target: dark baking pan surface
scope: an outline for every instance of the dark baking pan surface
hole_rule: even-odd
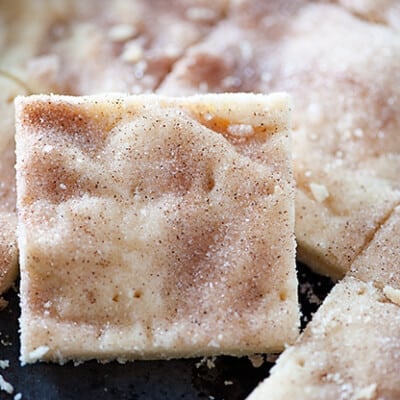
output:
[[[184,359],[164,361],[136,361],[122,365],[117,363],[99,364],[95,362],[89,362],[76,366],[70,363],[63,366],[41,363],[21,367],[19,361],[19,353],[18,318],[20,313],[18,294],[12,289],[4,297],[10,304],[0,312],[0,360],[9,360],[9,367],[0,371],[5,380],[13,385],[14,393],[10,395],[0,390],[0,399],[13,399],[16,394],[21,393],[23,400],[41,400],[54,399],[61,400],[92,399],[101,400],[105,399],[132,400],[167,400],[190,399],[243,400],[260,381],[266,377],[272,365],[270,356],[263,356],[264,361],[261,366],[255,368],[248,358],[221,357],[205,359]],[[332,282],[328,279],[314,274],[306,266],[298,265],[299,284],[299,293],[302,310],[302,327],[306,324],[332,286]]]

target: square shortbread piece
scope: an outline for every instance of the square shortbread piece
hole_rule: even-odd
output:
[[[396,399],[400,398],[399,374],[400,368],[400,307],[388,300],[379,289],[375,288],[371,283],[364,283],[352,277],[346,277],[343,281],[336,285],[314,317],[296,344],[285,351],[278,360],[277,364],[271,371],[271,376],[256,388],[247,400],[273,400],[294,399],[315,400],[319,399],[334,400],[350,399],[355,400]]]
[[[127,96],[115,94],[84,97],[44,96],[19,97],[16,102],[17,141],[17,201],[19,216],[18,237],[21,273],[21,362],[28,363],[43,360],[62,362],[69,360],[151,359],[220,354],[240,355],[281,350],[297,338],[299,317],[295,268],[294,213],[294,186],[291,167],[288,96],[284,94],[269,95],[231,94],[172,98],[152,96]]]

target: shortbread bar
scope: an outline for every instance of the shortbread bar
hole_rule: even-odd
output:
[[[264,95],[238,94],[206,95],[186,98],[171,98],[152,95],[132,96],[115,94],[83,97],[49,96],[18,97],[16,104],[18,238],[21,273],[21,362],[28,363],[43,360],[63,363],[69,360],[158,359],[222,354],[241,355],[281,350],[297,338],[299,316],[295,267],[294,214],[294,185],[291,164],[288,96],[284,94]]]

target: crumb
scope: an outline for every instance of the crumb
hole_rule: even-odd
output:
[[[199,362],[195,364],[196,368],[200,368],[201,366],[206,365],[208,368],[209,369],[215,368],[215,363],[216,357],[214,356],[210,357],[203,357]]]
[[[313,291],[313,285],[309,282],[305,282],[301,284],[300,285],[300,290],[301,294],[306,294],[307,299],[310,304],[322,305],[322,301]]]
[[[257,354],[259,355],[255,354],[257,355],[248,356],[248,358],[254,368],[258,368],[263,364],[265,360],[263,355]]]
[[[199,368],[206,363],[207,357],[203,357],[199,362],[195,364],[196,368]]]
[[[209,370],[210,369],[215,368],[215,361],[216,357],[214,356],[210,358],[207,358],[206,364]]]
[[[233,381],[229,380],[225,380],[224,383],[225,386],[233,385]]]
[[[308,296],[308,301],[312,304],[321,305],[322,303],[321,299],[313,293]]]
[[[14,396],[14,400],[21,400],[22,398],[22,394],[20,393],[18,393]]]
[[[9,360],[0,360],[0,367],[1,369],[5,369],[9,367]]]
[[[2,375],[0,373],[0,390],[5,392],[9,394],[11,394],[14,392],[14,388],[13,387],[9,382],[5,381]]]

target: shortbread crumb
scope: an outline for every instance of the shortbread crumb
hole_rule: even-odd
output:
[[[258,368],[262,366],[264,363],[265,359],[263,355],[259,354],[255,354],[255,355],[248,356],[248,358],[254,368]]]
[[[9,394],[13,394],[14,390],[14,388],[10,383],[5,380],[1,374],[0,375],[0,391],[3,391]]]

